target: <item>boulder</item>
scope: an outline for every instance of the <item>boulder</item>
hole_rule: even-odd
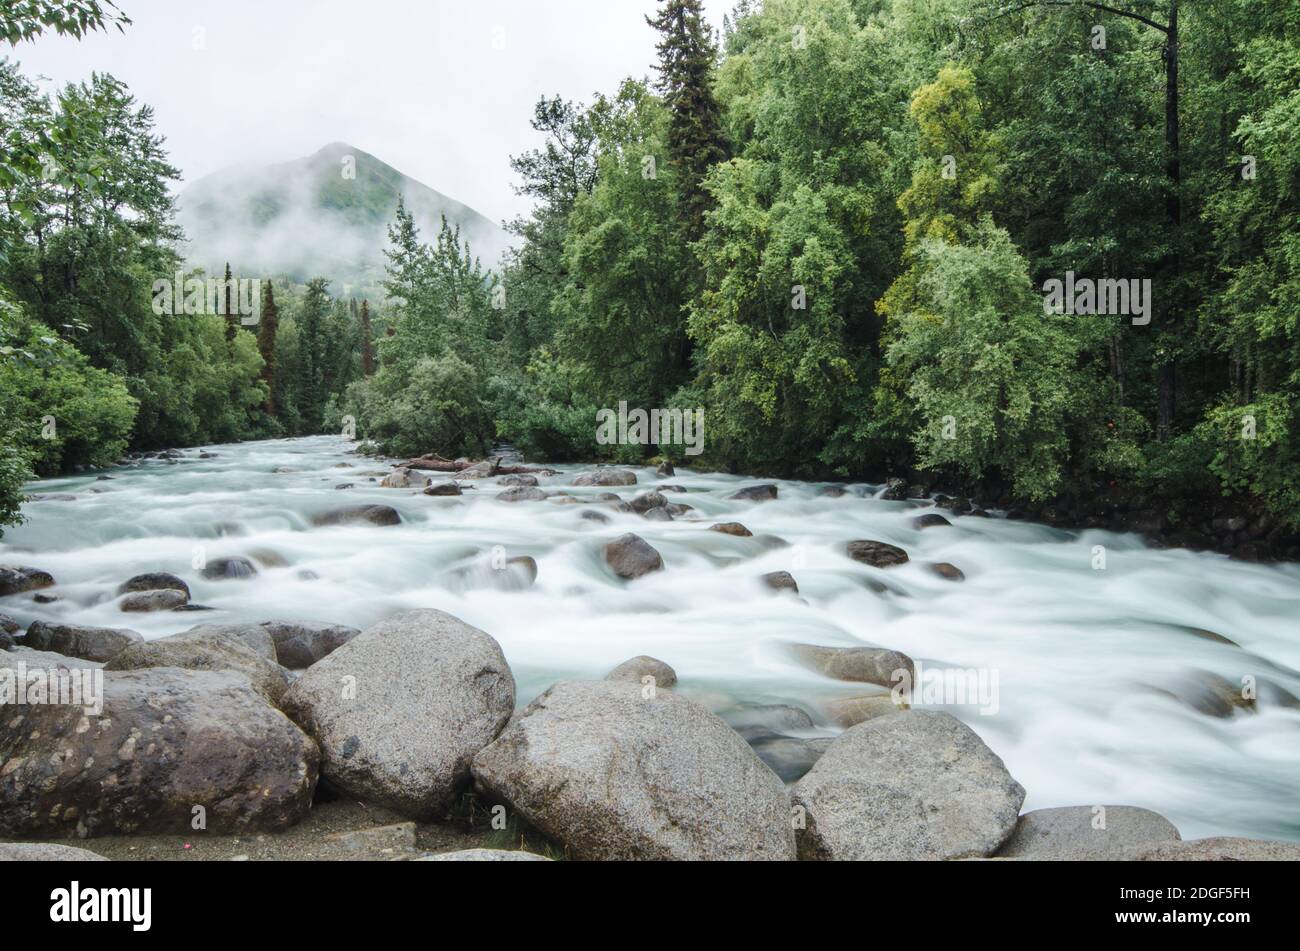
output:
[[[785,783],[795,782],[808,772],[824,752],[824,747],[813,740],[771,734],[751,738],[749,742],[756,755]]]
[[[498,485],[513,487],[537,487],[539,482],[536,476],[527,474],[514,474],[501,477],[497,481]]]
[[[778,487],[774,484],[765,484],[743,488],[727,496],[727,499],[759,502],[775,500],[778,494]]]
[[[520,486],[506,489],[496,496],[497,501],[510,503],[528,501],[542,501],[548,498],[547,492],[535,487]]]
[[[899,547],[883,542],[868,540],[856,540],[849,542],[846,546],[846,551],[849,557],[856,561],[878,568],[887,568],[905,563],[909,560],[906,552]]]
[[[307,816],[318,774],[319,750],[305,734],[255,692],[244,677],[232,673],[159,668],[104,673],[102,716],[87,718],[82,706],[64,705],[25,706],[17,715],[0,718],[0,836],[88,836],[173,833],[192,836],[197,807],[202,807],[207,833],[221,835],[284,830]]]
[[[1052,808],[1032,811],[1021,816],[1013,833],[997,853],[998,857],[1049,860],[1124,860],[1130,858],[1133,848],[1178,841],[1180,836],[1175,826],[1157,813],[1143,808],[1111,805],[1102,807],[1084,806]]]
[[[119,609],[124,612],[133,613],[142,613],[176,609],[188,604],[188,594],[174,589],[159,589],[161,590],[135,592],[123,596],[118,603]]]
[[[629,470],[613,468],[601,468],[596,470],[580,474],[573,481],[573,486],[625,486],[637,484],[637,479],[635,474]]]
[[[722,711],[719,716],[742,736],[748,737],[778,733],[791,730],[811,730],[815,728],[814,720],[806,710],[791,704],[744,704]]]
[[[957,582],[964,581],[965,577],[964,573],[958,568],[950,563],[944,562],[930,563],[925,566],[934,574],[946,580]]]
[[[436,484],[432,483],[422,491],[427,496],[441,497],[459,496],[463,494],[460,485],[453,481],[449,481]]]
[[[52,575],[43,570],[24,566],[0,565],[0,597],[12,595],[53,586],[55,581]]]
[[[799,589],[796,581],[788,571],[776,571],[767,573],[761,576],[761,580],[767,587],[777,591],[790,591],[798,595]]]
[[[720,523],[710,526],[710,530],[737,537],[752,537],[752,533],[747,527],[740,523],[736,522],[729,522],[725,523]]]
[[[675,476],[675,470],[672,462],[664,461],[656,468],[656,475],[661,478],[666,478]]]
[[[552,861],[546,857],[533,853],[518,850],[504,850],[479,848],[442,853],[433,853],[422,856],[412,861]]]
[[[14,619],[6,614],[0,613],[0,633],[9,634],[15,634],[21,629],[21,625]]]
[[[1212,837],[1178,842],[1166,842],[1135,850],[1131,857],[1143,861],[1300,861],[1300,843],[1232,837]]]
[[[229,557],[209,560],[201,570],[202,576],[209,580],[235,580],[251,578],[258,574],[258,569],[250,559],[242,557]]]
[[[668,499],[658,491],[650,491],[634,497],[629,504],[634,512],[643,515],[656,508],[665,508],[668,504]]]
[[[908,493],[908,487],[906,481],[900,478],[891,478],[887,480],[885,487],[878,497],[882,500],[891,501],[902,501],[907,499]]]
[[[380,487],[387,488],[423,488],[429,486],[430,480],[426,474],[403,467],[397,467],[380,481]]]
[[[312,622],[278,621],[262,622],[259,626],[269,634],[274,645],[274,653],[281,665],[292,670],[306,669],[361,633],[359,629],[345,626]]]
[[[0,668],[12,668],[20,662],[30,669],[40,668],[49,670],[66,669],[103,669],[103,662],[87,660],[53,652],[32,649],[25,646],[19,645],[0,653]]]
[[[23,645],[41,651],[48,651],[68,656],[102,663],[107,661],[128,647],[143,642],[143,636],[133,630],[101,627],[72,625],[35,621],[29,627]]]
[[[488,589],[504,591],[521,591],[532,587],[538,575],[538,565],[532,556],[513,556],[498,564],[490,560],[455,569],[448,574],[449,587],[457,591]]]
[[[11,861],[108,861],[105,857],[85,849],[53,843],[0,843],[0,862]]]
[[[390,506],[375,504],[344,507],[317,514],[312,519],[312,523],[319,527],[366,523],[382,526],[399,525],[402,520],[398,512]]]
[[[209,635],[221,634],[230,636],[240,641],[266,660],[279,663],[279,658],[272,634],[265,625],[255,624],[207,624],[193,627],[182,633],[187,635],[196,636],[200,634]]]
[[[135,575],[120,585],[117,590],[118,595],[137,592],[143,592],[161,590],[174,590],[182,592],[186,595],[186,601],[190,596],[190,590],[186,582],[174,574],[163,572],[152,572]]]
[[[888,688],[895,686],[902,678],[895,679],[894,674],[900,670],[907,670],[909,684],[915,682],[915,666],[913,660],[903,653],[883,648],[865,647],[838,648],[795,643],[791,648],[795,657],[806,666],[830,678],[842,681],[869,683]]]
[[[633,533],[626,533],[603,547],[603,555],[606,562],[619,577],[629,581],[663,568],[663,561],[659,552],[641,538]]]
[[[258,654],[240,640],[225,633],[197,629],[186,632],[132,645],[114,656],[106,665],[105,669],[122,671],[164,667],[206,671],[231,671],[245,676],[257,692],[273,705],[278,705],[287,687],[287,678],[279,665]]]
[[[610,519],[603,513],[592,509],[588,509],[579,513],[579,517],[586,520],[602,523],[608,523]]]
[[[608,673],[604,679],[608,681],[627,681],[644,685],[644,677],[652,677],[654,686],[658,688],[672,688],[677,682],[677,676],[673,668],[664,662],[650,656],[640,655],[620,664]]]
[[[657,691],[649,698],[632,682],[558,682],[537,699],[473,760],[476,784],[489,796],[502,799],[523,818],[578,859],[659,859],[664,860],[791,859],[795,853],[788,803],[782,783],[731,728],[702,707],[670,691]]]
[[[951,527],[951,522],[943,516],[935,513],[928,513],[916,517],[912,519],[912,527],[919,530],[936,527]]]
[[[823,706],[828,717],[836,724],[846,729],[875,718],[901,712],[911,708],[907,702],[895,703],[891,694],[873,695],[839,698],[826,701]]]
[[[876,860],[955,859],[991,856],[1014,831],[1026,791],[1008,774],[1001,760],[969,728],[948,713],[912,710],[867,721],[842,733],[790,793],[797,817],[802,809],[802,828],[797,828],[799,858],[811,860]]]
[[[666,507],[657,507],[649,509],[643,513],[643,517],[649,521],[669,522],[674,520],[673,516]]]
[[[332,788],[364,801],[386,806],[414,819],[440,818],[468,784],[470,760],[500,733],[514,711],[514,678],[495,639],[441,610],[419,610],[396,615],[364,631],[309,668],[290,688],[282,704],[287,713],[319,742],[323,755],[322,775]]]

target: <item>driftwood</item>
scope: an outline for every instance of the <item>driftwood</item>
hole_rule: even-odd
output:
[[[436,454],[431,453],[399,463],[398,467],[427,471],[455,473],[484,462],[490,463],[490,470],[488,476],[524,474],[554,474],[554,471],[543,467],[511,466],[500,465],[500,457],[494,457],[489,460],[474,461],[466,459],[448,460]]]

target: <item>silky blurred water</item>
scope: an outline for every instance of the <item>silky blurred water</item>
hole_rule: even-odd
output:
[[[388,466],[350,453],[352,444],[333,436],[210,447],[216,458],[145,462],[109,472],[44,481],[30,491],[76,496],[25,504],[26,522],[0,539],[0,563],[35,565],[56,576],[58,601],[38,605],[29,594],[0,599],[0,609],[26,624],[36,619],[133,628],[152,638],[200,624],[301,618],[365,627],[393,612],[424,606],[448,611],[497,637],[515,673],[522,705],[559,677],[597,677],[631,656],[648,653],[674,666],[682,691],[717,710],[742,702],[795,703],[818,716],[823,701],[872,691],[824,678],[791,660],[788,644],[879,645],[903,651],[927,665],[996,670],[999,710],[987,716],[970,706],[950,708],[984,738],[1028,791],[1025,808],[1118,803],[1151,807],[1172,819],[1186,837],[1215,834],[1300,839],[1300,712],[1265,689],[1300,693],[1300,566],[1245,565],[1217,555],[1149,549],[1135,536],[1093,531],[1075,533],[1005,519],[950,516],[954,527],[919,531],[910,526],[924,503],[872,499],[878,487],[853,485],[842,499],[821,496],[822,484],[781,481],[776,502],[750,503],[723,497],[754,479],[682,470],[666,481],[638,468],[639,486],[616,489],[624,498],[664,481],[690,490],[668,498],[694,506],[696,517],[661,523],[603,508],[608,524],[581,519],[585,505],[497,502],[495,479],[448,499],[377,485]],[[1261,682],[1258,710],[1220,720],[1197,712],[1163,691],[1191,671],[1212,671],[1236,685],[1249,676]],[[204,612],[123,615],[114,602],[116,586],[132,574],[165,570],[185,577]],[[489,563],[494,546],[538,561],[538,582],[527,591],[467,590],[454,568]],[[601,544],[631,530],[661,551],[667,569],[629,584],[612,577],[600,561]],[[311,516],[334,507],[372,502],[390,505],[402,514],[401,526],[312,527]],[[912,561],[879,571],[846,558],[844,543],[871,538],[904,547]],[[207,559],[240,555],[264,562],[253,579],[210,582],[194,569],[198,545]],[[609,489],[569,487],[578,466],[562,466],[541,487],[588,499]],[[780,569],[795,575],[801,596],[773,595],[758,579]],[[943,580],[925,569],[933,561],[952,562],[967,575],[961,584]],[[742,521],[756,536],[742,539],[706,530],[709,524]],[[1211,630],[1236,646],[1193,635],[1188,628]],[[1107,551],[1104,571],[1093,568],[1098,545]],[[866,583],[873,577],[895,589],[881,594]]]

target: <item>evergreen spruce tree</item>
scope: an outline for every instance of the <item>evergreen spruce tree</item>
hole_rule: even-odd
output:
[[[660,62],[657,68],[660,75],[658,87],[671,114],[668,143],[669,157],[680,175],[678,203],[688,241],[698,239],[703,229],[703,215],[712,202],[702,183],[710,167],[726,158],[721,125],[721,111],[713,90],[713,72],[717,54],[708,27],[703,18],[701,0],[667,0],[658,16],[646,21],[663,36],[657,46]]]
[[[238,301],[238,293],[233,279],[231,265],[227,261],[221,296],[224,302],[223,311],[225,318],[225,338],[228,343],[233,344],[236,338],[239,326]]]
[[[263,360],[261,378],[267,388],[267,396],[264,408],[268,415],[276,416],[278,412],[275,399],[276,373],[276,340],[278,328],[278,312],[274,297],[272,284],[268,280],[264,290],[257,338],[258,348]]]
[[[375,371],[374,349],[370,314],[368,300],[364,300],[361,307],[360,322],[362,349],[362,369],[364,377],[371,377]]]

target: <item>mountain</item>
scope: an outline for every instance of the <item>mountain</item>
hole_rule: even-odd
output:
[[[178,195],[177,218],[188,239],[181,249],[189,267],[201,267],[211,275],[221,275],[228,260],[240,276],[287,277],[301,282],[320,275],[331,279],[334,295],[377,288],[383,276],[387,235],[400,196],[412,214],[424,240],[433,243],[442,215],[460,228],[461,237],[486,268],[495,267],[509,240],[503,229],[477,211],[408,177],[370,154],[342,143],[333,143],[306,157],[281,164],[239,166],[198,179]],[[354,163],[355,177],[347,175],[349,158]]]

